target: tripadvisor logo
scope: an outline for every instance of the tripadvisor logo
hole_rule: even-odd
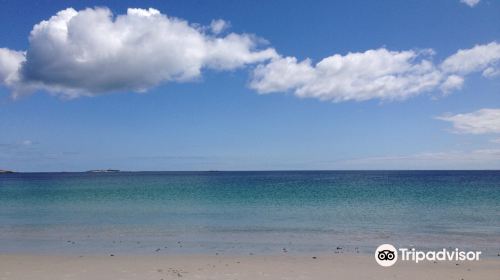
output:
[[[375,251],[375,259],[378,264],[384,267],[390,267],[396,263],[399,255],[401,261],[408,261],[418,263],[424,261],[478,261],[482,252],[480,251],[462,251],[457,248],[454,250],[443,249],[438,251],[425,251],[417,250],[414,248],[409,249],[407,248],[402,248],[396,249],[392,244],[381,244]]]
[[[393,245],[389,244],[382,244],[376,249],[375,254],[375,258],[378,264],[382,266],[387,267],[391,266],[395,264],[398,258],[398,253],[396,249]]]

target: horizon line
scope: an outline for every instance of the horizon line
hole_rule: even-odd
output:
[[[500,171],[500,169],[495,169],[490,169],[281,169],[259,170],[129,170],[107,169],[102,169],[79,171],[22,171],[6,170],[0,169],[0,174],[31,173],[130,173],[153,172],[203,172],[207,173],[238,172],[345,172],[349,171],[358,172],[366,172],[373,171],[378,172],[403,171]],[[111,170],[113,171],[106,171]]]

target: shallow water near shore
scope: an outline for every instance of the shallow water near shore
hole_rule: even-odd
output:
[[[483,251],[483,256],[496,256],[500,251],[500,171],[291,171],[287,172],[130,172],[108,173],[21,173],[0,175],[0,253],[137,254],[253,254],[361,252],[370,254],[379,244],[390,243],[399,246],[412,246],[424,249],[438,249],[448,247]]]

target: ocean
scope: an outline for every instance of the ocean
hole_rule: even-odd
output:
[[[384,243],[426,249],[455,248],[481,250],[484,256],[496,256],[500,251],[500,171],[274,171],[270,172],[129,172],[107,173],[17,173],[0,175],[0,253],[112,254],[247,254],[372,253],[377,246]]]

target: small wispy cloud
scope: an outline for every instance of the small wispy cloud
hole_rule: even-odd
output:
[[[230,23],[221,19],[216,19],[218,20],[212,20],[211,24],[210,25],[210,30],[215,34],[219,34],[230,27]]]
[[[25,139],[25,140],[16,141],[12,142],[8,142],[0,143],[0,150],[7,151],[17,150],[22,149],[31,148],[36,145],[38,144],[38,143],[32,140]]]
[[[490,78],[495,76],[497,71],[500,69],[499,62],[500,64],[500,44],[496,42],[493,42],[481,45],[477,45],[468,49],[460,49],[454,54],[445,59],[440,67],[444,73],[454,73],[462,75],[466,75],[475,72],[481,72],[484,77]]]
[[[22,143],[22,145],[26,146],[30,146],[34,144],[35,143],[31,140],[24,140],[20,143]]]
[[[491,139],[490,141],[491,143],[500,144],[500,138],[494,138],[496,139]]]
[[[476,6],[480,1],[481,0],[460,0],[460,2],[469,6],[472,7]]]
[[[490,109],[484,108],[471,113],[455,114],[456,115],[450,114],[444,115],[437,117],[437,119],[449,122],[451,122],[453,126],[453,132],[461,134],[479,134],[496,133],[500,133],[500,109]]]

